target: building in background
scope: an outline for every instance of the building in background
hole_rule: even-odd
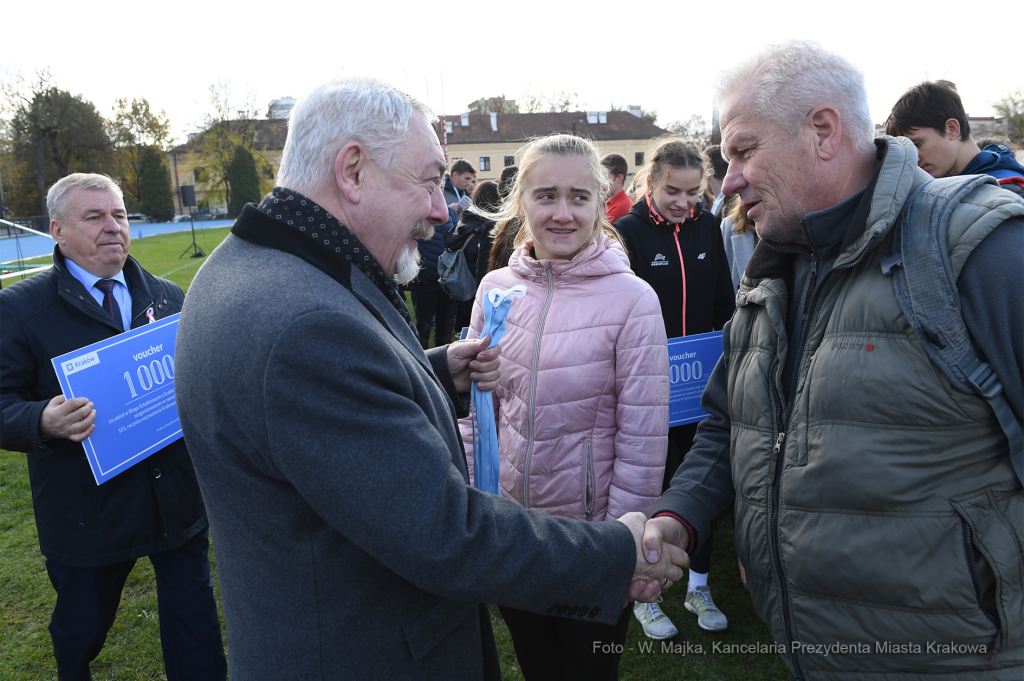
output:
[[[634,107],[637,112],[615,111],[520,113],[505,113],[493,112],[482,114],[469,113],[444,117],[444,128],[438,127],[439,140],[447,145],[446,152],[450,164],[460,158],[469,161],[477,170],[477,180],[497,180],[504,166],[517,164],[520,152],[531,139],[554,133],[566,133],[580,135],[594,142],[602,156],[608,153],[621,153],[630,164],[630,178],[644,165],[656,139],[670,133],[638,115],[640,107]]]
[[[187,142],[171,149],[166,155],[167,164],[171,177],[172,189],[175,195],[175,214],[189,214],[189,208],[182,206],[180,186],[193,185],[198,209],[213,213],[227,212],[223,186],[218,181],[219,173],[209,166],[217,163],[217,158],[229,160],[235,144],[242,144],[250,149],[257,161],[257,168],[261,181],[261,188],[271,189],[276,178],[287,132],[287,118],[274,118],[270,119],[245,119],[222,122],[200,133],[190,134]],[[269,109],[274,112],[274,104],[283,100],[275,100]],[[285,117],[290,111],[291,105],[284,111]],[[215,152],[218,147],[224,150],[219,154]]]
[[[289,96],[270,101],[267,118],[270,119],[288,119],[291,111],[297,100]]]
[[[448,164],[461,157],[477,168],[477,180],[498,180],[503,167],[518,163],[519,153],[531,139],[553,133],[577,134],[594,142],[600,154],[620,153],[630,162],[630,178],[644,165],[656,139],[670,133],[640,116],[640,107],[631,107],[631,111],[553,112],[537,113],[500,113],[501,108],[515,104],[501,98],[477,101],[477,110],[489,107],[500,110],[487,113],[467,113],[443,118],[444,126],[437,125],[439,140],[447,145]],[[269,118],[226,121],[202,132],[190,135],[188,141],[167,151],[167,161],[174,193],[176,214],[187,214],[189,208],[182,206],[180,186],[193,184],[198,207],[214,213],[227,211],[223,188],[216,181],[217,174],[208,167],[213,161],[209,152],[211,141],[228,140],[249,146],[257,158],[261,180],[270,188],[276,178],[287,132],[287,118],[296,100],[289,97],[272,100],[268,108]]]

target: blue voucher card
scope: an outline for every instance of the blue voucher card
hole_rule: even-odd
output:
[[[93,434],[82,443],[97,484],[101,484],[181,437],[182,433],[175,403],[174,374],[174,351],[180,313],[51,359],[64,395],[68,399],[81,396],[91,400],[97,413]]]
[[[723,352],[722,331],[670,339],[668,341],[670,392],[669,410],[671,427],[703,420],[708,415],[700,406],[700,399],[712,371]]]

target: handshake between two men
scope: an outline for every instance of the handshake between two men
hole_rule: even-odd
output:
[[[685,550],[689,539],[683,524],[670,516],[660,516],[648,520],[643,513],[634,512],[623,515],[618,521],[626,525],[633,534],[637,551],[637,562],[627,599],[643,602],[656,602],[661,595],[661,591],[667,589],[686,575],[685,569],[689,566],[689,558]]]

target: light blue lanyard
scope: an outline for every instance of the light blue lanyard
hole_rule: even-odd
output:
[[[500,495],[499,480],[499,453],[492,395],[490,391],[482,391],[477,387],[477,383],[473,382],[471,392],[473,410],[474,478],[476,488],[494,494]],[[526,296],[526,285],[518,285],[506,290],[494,289],[486,293],[483,300],[484,322],[481,337],[490,336],[489,348],[496,346],[504,335],[512,298]]]

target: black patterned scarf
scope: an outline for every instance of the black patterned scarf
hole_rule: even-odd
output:
[[[403,297],[393,279],[388,277],[376,259],[351,232],[348,228],[330,213],[311,200],[295,191],[281,187],[276,187],[258,204],[258,209],[283,224],[293,227],[310,238],[322,243],[338,255],[342,256],[370,279],[373,283],[393,304],[418,338],[418,334]]]

